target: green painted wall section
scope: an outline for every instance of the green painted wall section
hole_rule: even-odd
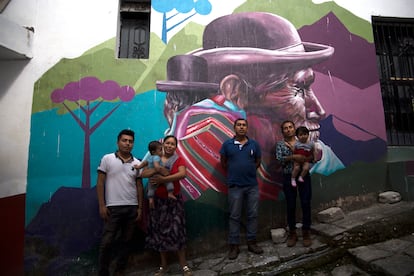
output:
[[[274,13],[286,18],[298,29],[305,25],[309,25],[317,21],[322,17],[332,11],[348,29],[352,33],[362,37],[372,44],[373,40],[373,37],[371,24],[365,20],[357,17],[347,10],[339,6],[334,2],[329,1],[321,4],[315,4],[310,0],[275,0],[265,1],[249,0],[244,3],[233,12],[257,11]]]

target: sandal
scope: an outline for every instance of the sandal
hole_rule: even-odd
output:
[[[168,269],[162,267],[158,267],[160,268],[154,273],[154,276],[161,276],[166,275],[166,274],[168,271]]]
[[[186,276],[192,276],[193,274],[192,270],[191,270],[187,265],[183,267],[183,275]]]

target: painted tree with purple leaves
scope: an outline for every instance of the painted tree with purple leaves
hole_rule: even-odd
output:
[[[72,116],[84,132],[84,151],[83,158],[82,181],[82,188],[91,188],[90,173],[90,137],[97,128],[119,107],[121,103],[119,103],[114,107],[104,116],[98,120],[95,124],[91,125],[91,116],[104,101],[113,101],[118,99],[124,102],[131,101],[135,95],[135,90],[129,86],[120,86],[117,82],[110,80],[102,82],[95,77],[85,77],[76,82],[71,82],[65,85],[64,89],[56,89],[51,94],[51,100],[55,103],[61,103]],[[68,102],[73,102],[84,114],[84,120],[79,116],[69,107]]]

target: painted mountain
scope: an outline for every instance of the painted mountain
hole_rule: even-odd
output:
[[[321,122],[321,140],[330,146],[346,166],[357,161],[372,162],[382,157],[386,151],[386,139],[383,110],[375,54],[374,44],[368,42],[364,39],[349,32],[333,13],[329,13],[311,26],[305,26],[298,30],[303,41],[325,44],[334,47],[335,53],[329,60],[312,67],[317,72],[315,83],[312,87],[316,95],[327,113],[327,118]],[[325,85],[330,84],[332,89],[322,89],[321,85]],[[367,114],[366,102],[370,103],[370,110]]]
[[[339,78],[359,88],[363,89],[378,83],[379,79],[375,55],[375,47],[373,43],[369,43],[364,39],[356,35],[351,33],[335,15],[334,13],[330,12],[312,25],[301,27],[298,31],[303,41],[312,42],[329,45],[335,48],[335,53],[330,59],[320,64],[313,66],[313,70],[327,73],[327,68],[329,68],[330,74]]]

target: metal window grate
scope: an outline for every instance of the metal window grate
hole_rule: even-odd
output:
[[[151,1],[147,0],[121,0],[120,7],[120,24],[119,47],[118,58],[149,59],[150,26],[150,15]]]
[[[380,76],[380,82],[385,116],[388,145],[414,145],[414,19],[408,19],[384,17],[372,17],[372,21],[378,68]]]

